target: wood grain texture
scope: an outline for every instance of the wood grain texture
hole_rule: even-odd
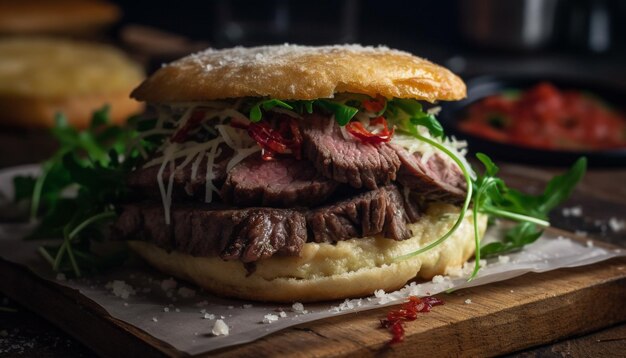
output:
[[[406,341],[400,344],[388,346],[389,332],[379,328],[379,319],[384,317],[389,308],[367,311],[295,326],[246,345],[224,349],[210,354],[229,357],[256,356],[314,357],[319,356],[349,357],[364,356],[477,356],[505,354],[567,337],[597,330],[626,320],[626,259],[614,259],[609,261],[579,268],[565,269],[539,274],[528,274],[511,280],[441,295],[446,305],[435,307],[431,313],[420,315],[417,320],[406,325]],[[5,261],[0,261],[0,270],[7,279],[0,281],[0,289],[10,297],[43,316],[103,356],[184,356],[181,352],[134,327],[112,318],[96,305],[73,290],[63,288],[35,277],[28,271]],[[464,303],[469,297],[471,304]]]

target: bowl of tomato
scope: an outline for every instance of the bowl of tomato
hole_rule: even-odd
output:
[[[468,97],[463,101],[444,104],[440,119],[447,130],[458,138],[468,140],[471,151],[495,153],[501,159],[534,164],[568,166],[581,156],[586,156],[591,166],[626,166],[626,88],[604,83],[563,78],[501,77],[486,76],[468,80]]]

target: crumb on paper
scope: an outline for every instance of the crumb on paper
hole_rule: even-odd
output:
[[[302,303],[297,302],[292,305],[292,311],[298,313],[303,313],[304,309],[304,307]]]
[[[276,315],[272,314],[268,314],[266,315],[265,315],[262,322],[266,324],[270,324],[278,320],[279,317]]]
[[[158,322],[158,321],[157,317],[152,317],[152,321],[154,322]]]
[[[205,313],[203,317],[204,319],[208,319],[211,320],[215,319],[215,315],[213,314]]]
[[[386,294],[384,290],[380,289],[379,290],[375,290],[374,292],[374,296],[377,298],[382,298],[382,297],[386,296]]]
[[[117,280],[108,282],[104,287],[111,290],[114,296],[119,297],[123,299],[127,299],[130,295],[134,295],[137,293],[132,286],[125,283],[125,281]]]
[[[618,220],[617,218],[613,217],[612,216],[609,220],[609,226],[613,232],[618,232],[624,230],[626,227],[626,221],[622,220]]]
[[[169,278],[162,281],[161,282],[161,289],[164,291],[169,291],[176,288],[177,287],[177,283],[173,278]],[[168,297],[170,297],[169,293],[171,292],[168,292]]]
[[[510,290],[510,293],[514,293],[515,291],[514,290]]]
[[[562,215],[565,217],[581,217],[583,212],[582,207],[580,206],[576,206],[568,208],[563,208],[562,211]]]
[[[217,319],[219,320],[216,320],[212,330],[211,333],[215,336],[228,336],[229,334],[229,328],[226,324],[222,319]]]
[[[56,280],[59,281],[66,281],[66,277],[64,273],[58,273],[56,276]]]
[[[437,284],[438,283],[443,283],[445,280],[444,276],[440,275],[436,275],[432,278],[432,282]]]
[[[286,312],[282,311],[280,311],[279,314],[280,317],[283,318],[287,317],[287,316]]]
[[[468,298],[467,300],[466,298],[465,302],[464,300],[465,304],[472,304],[472,300]]]
[[[587,240],[586,242],[586,246],[590,248],[593,248],[594,246],[594,244],[592,240]]]
[[[192,289],[185,287],[180,287],[177,292],[179,296],[183,297],[184,298],[191,298],[195,296],[196,295],[196,291]]]
[[[498,256],[498,262],[501,264],[506,264],[510,262],[510,257],[506,255],[502,255]]]
[[[165,312],[169,312],[170,311],[169,307],[164,307],[163,310]]]

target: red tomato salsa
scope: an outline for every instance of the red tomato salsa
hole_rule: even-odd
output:
[[[576,150],[602,150],[626,147],[626,116],[608,107],[598,99],[581,91],[569,90],[560,90],[549,83],[541,83],[516,96],[502,94],[490,96],[470,106],[466,117],[459,124],[460,129],[466,133],[496,141],[543,149]]]

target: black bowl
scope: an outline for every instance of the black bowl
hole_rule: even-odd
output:
[[[626,166],[626,148],[609,150],[585,151],[547,150],[497,142],[463,132],[457,126],[458,122],[464,117],[465,111],[470,105],[488,96],[501,93],[506,90],[514,89],[525,90],[541,82],[550,82],[560,89],[570,89],[591,92],[616,108],[624,109],[626,102],[626,88],[593,81],[555,77],[530,77],[485,76],[473,78],[467,81],[468,97],[460,102],[442,102],[442,112],[438,116],[448,135],[453,135],[457,138],[467,140],[470,153],[483,152],[494,158],[510,161],[536,165],[557,166],[569,166],[581,156],[587,157],[590,166],[599,167],[621,167]]]

